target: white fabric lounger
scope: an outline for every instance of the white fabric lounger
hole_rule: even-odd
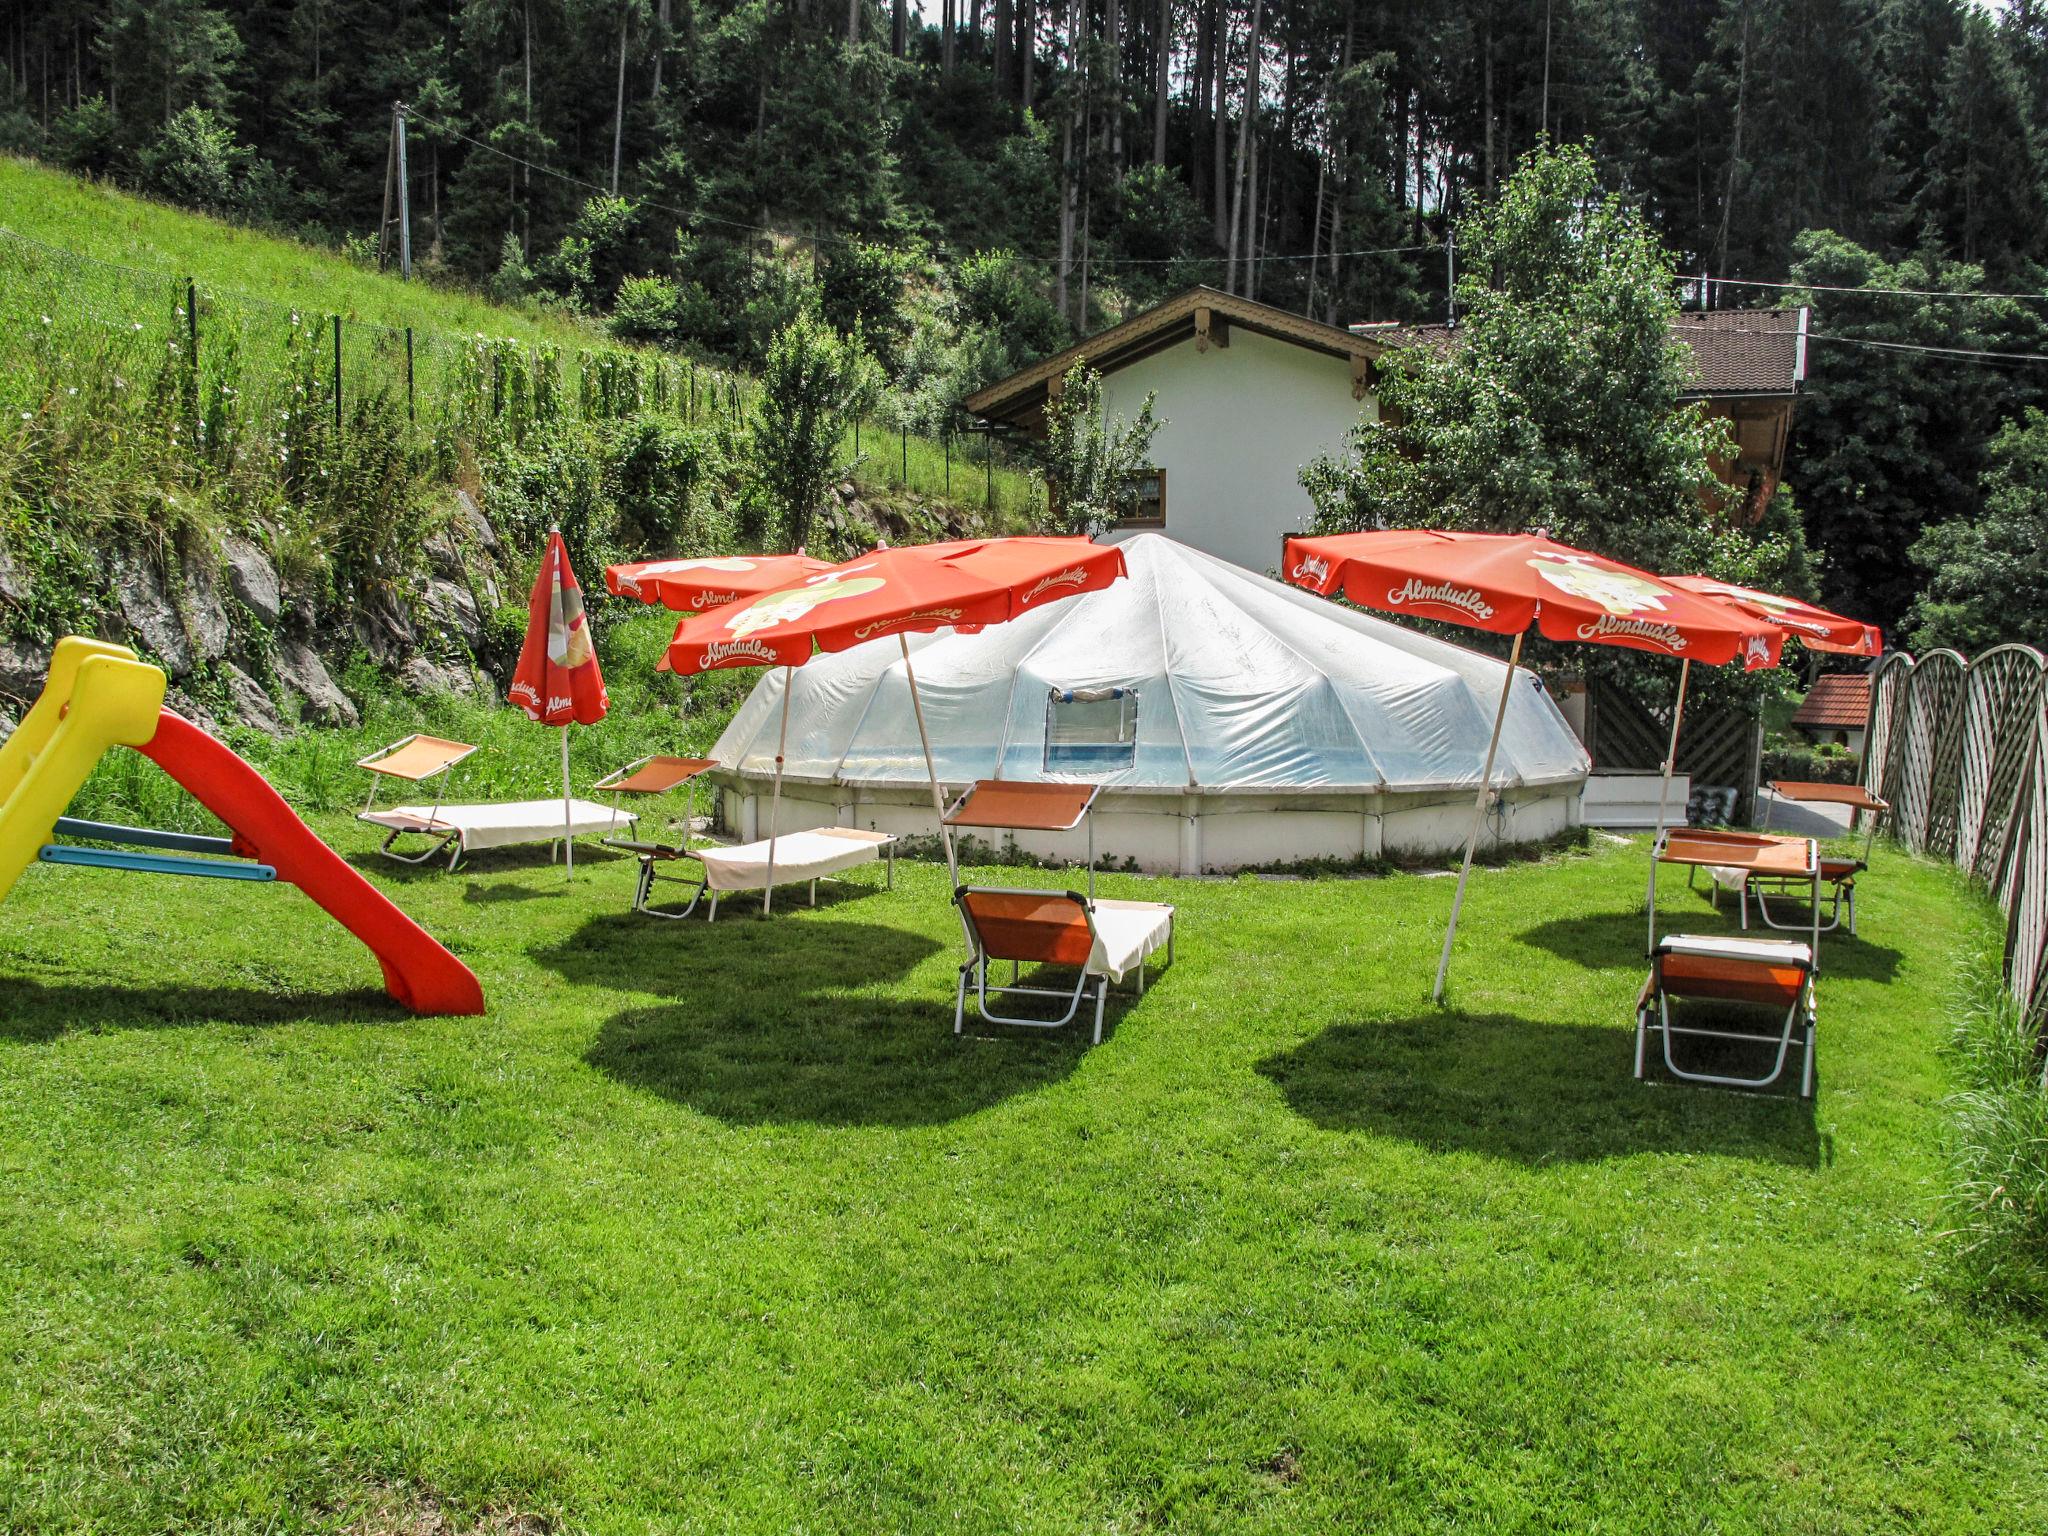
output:
[[[411,833],[441,839],[430,855],[452,847],[448,868],[452,870],[471,851],[542,842],[558,843],[565,833],[564,801],[557,799],[471,805],[407,806],[362,812],[357,819],[390,829],[382,849],[388,852],[399,838]],[[577,798],[568,804],[567,824],[571,835],[601,834],[632,827],[638,815]]]
[[[775,886],[809,883],[812,906],[816,901],[816,881],[887,857],[887,887],[893,888],[894,835],[854,828],[826,827],[779,835],[774,841],[773,873]],[[770,841],[764,840],[728,847],[698,847],[681,854],[701,864],[704,878],[680,916],[688,915],[707,892],[710,896],[709,918],[714,921],[721,893],[745,890],[768,890]]]
[[[1093,903],[1094,935],[1087,970],[1120,984],[1132,971],[1142,976],[1146,959],[1155,952],[1170,948],[1175,910],[1171,905],[1137,901],[1123,901],[1097,898]]]

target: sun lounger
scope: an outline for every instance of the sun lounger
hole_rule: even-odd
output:
[[[638,815],[577,798],[568,802],[566,821],[564,801],[557,799],[466,805],[439,805],[430,810],[412,805],[361,813],[358,819],[390,830],[379,851],[405,862],[417,863],[452,848],[448,869],[453,870],[467,854],[480,850],[542,842],[558,845],[565,836],[606,835],[623,826],[630,830]],[[419,855],[394,852],[394,844],[409,833],[430,838],[433,844]],[[559,856],[559,847],[554,847],[550,857]]]
[[[1636,1077],[1644,1077],[1649,1034],[1659,1035],[1665,1068],[1678,1079],[1728,1087],[1761,1088],[1780,1080],[1794,1044],[1802,1048],[1801,1095],[1813,1092],[1816,1020],[1814,982],[1819,944],[1819,853],[1813,840],[1739,832],[1680,828],[1659,834],[1653,854],[1648,904],[1650,974],[1637,1000]],[[1811,902],[1808,942],[1734,935],[1656,934],[1656,871],[1665,863],[1733,872],[1746,880],[1761,878],[1806,884]],[[1771,1071],[1748,1077],[1681,1066],[1673,1042],[1678,1035],[1776,1045]],[[1675,1024],[1669,1003],[1676,998],[1734,1003],[1782,1013],[1782,1023],[1774,1034]]]
[[[659,756],[644,757],[594,784],[593,792],[610,794],[615,808],[623,795],[653,796],[687,785],[694,791],[695,779],[717,764],[714,759]],[[700,882],[658,873],[659,865],[687,858],[694,815],[694,792],[681,823],[682,837],[679,843],[667,844],[659,841],[606,835],[604,845],[634,854],[639,858],[639,872],[632,909],[650,917],[672,919],[688,914],[654,910],[649,899],[657,879],[692,885]]]
[[[1095,1003],[1093,1042],[1100,1043],[1108,985],[1135,973],[1138,993],[1143,994],[1147,957],[1163,948],[1172,960],[1174,908],[1159,903],[1095,900],[1078,893],[986,887],[960,887],[954,895],[968,938],[970,960],[960,968],[956,1002],[955,1034],[962,1033],[968,984],[972,979],[981,1016],[993,1022],[1040,1028],[1060,1028],[1072,1021],[1091,989]],[[991,993],[999,998],[1011,995],[1064,999],[1067,1007],[1055,1018],[1037,1018],[999,1013],[990,1007]],[[1074,968],[1077,977],[1071,989],[1020,984],[1019,969],[1025,964]],[[991,986],[988,975],[990,961],[1011,961],[1012,982]]]
[[[1651,974],[1639,997],[1635,1076],[1644,1077],[1648,1039],[1653,1032],[1659,1035],[1665,1068],[1677,1078],[1723,1086],[1753,1088],[1768,1086],[1780,1078],[1795,1045],[1802,1051],[1801,1097],[1810,1097],[1813,1093],[1816,1021],[1813,949],[1806,943],[1760,937],[1668,935],[1659,940],[1653,953]],[[1679,1035],[1775,1045],[1776,1052],[1769,1072],[1747,1077],[1680,1067],[1672,1040]],[[1731,1002],[1783,1013],[1777,1033],[1683,1026],[1672,1021],[1670,1003],[1673,998]]]
[[[450,871],[468,854],[478,850],[541,842],[559,845],[564,837],[631,830],[638,815],[583,800],[552,799],[488,804],[450,805],[444,802],[453,769],[478,750],[475,746],[417,734],[358,761],[357,765],[373,775],[370,792],[358,820],[387,829],[379,852],[397,861],[418,864],[448,851]],[[432,804],[375,809],[377,791],[386,777],[413,783],[436,781],[436,797]],[[429,846],[415,855],[397,851],[398,840],[411,834],[429,839]]]
[[[808,883],[814,907],[818,880],[886,859],[886,888],[893,888],[894,835],[847,827],[825,827],[780,835],[774,841],[772,864],[774,886]],[[704,897],[709,895],[709,919],[715,921],[720,896],[733,891],[768,890],[771,842],[764,840],[733,846],[712,846],[657,852],[642,865],[642,893],[635,906],[645,911],[645,897],[654,878],[673,879],[649,874],[655,863],[672,858],[695,860],[702,869],[697,889],[682,912],[653,914],[660,916],[688,917]]]
[[[1891,810],[1888,802],[1859,786],[1800,781],[1772,781],[1773,796],[1795,802],[1847,805],[1852,810],[1851,833],[1859,817],[1866,818],[1866,845],[1862,857],[1821,857],[1820,878],[1825,888],[1826,914],[1818,926],[1821,932],[1833,931],[1846,923],[1849,934],[1856,934],[1856,879],[1868,870],[1868,858],[1878,822]],[[1761,920],[1770,928],[1795,931],[1810,927],[1805,920],[1780,921],[1768,906],[1771,899],[1800,901],[1808,896],[1805,881],[1756,874],[1742,883],[1745,928],[1747,924],[1747,899],[1754,898]]]

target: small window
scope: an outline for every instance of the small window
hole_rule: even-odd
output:
[[[1165,489],[1166,471],[1162,468],[1150,468],[1133,472],[1131,478],[1135,495],[1135,505],[1131,513],[1118,521],[1117,527],[1128,529],[1158,529],[1166,526],[1166,496]]]
[[[1053,690],[1049,693],[1043,766],[1048,771],[1080,773],[1116,772],[1134,766],[1136,731],[1139,698],[1135,691],[1121,688],[1082,690]]]

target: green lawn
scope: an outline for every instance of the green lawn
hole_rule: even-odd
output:
[[[1106,1042],[949,1029],[957,935],[939,870],[903,865],[894,893],[846,888],[812,911],[661,925],[625,913],[632,865],[593,855],[572,888],[542,858],[490,855],[454,875],[379,875],[485,977],[488,1018],[409,1020],[383,1001],[371,962],[297,894],[32,867],[0,917],[0,1344],[0,1524],[11,1530],[410,1530],[440,1509],[456,1529],[858,1531],[2026,1531],[2048,1523],[2048,1370],[2039,1323],[1969,1309],[1946,1290],[1936,1236],[1946,991],[1955,955],[1994,934],[1991,912],[1946,871],[1880,849],[1859,939],[1824,944],[1821,1081],[1815,1104],[1632,1081],[1629,1014],[1640,954],[1641,844],[1476,875],[1450,1011],[1425,1000],[1449,880],[1104,880],[1105,894],[1168,897],[1182,908],[1178,963],[1113,1018]],[[1681,887],[1666,902],[1687,925],[1719,921]],[[330,815],[320,826],[352,851],[368,831]]]

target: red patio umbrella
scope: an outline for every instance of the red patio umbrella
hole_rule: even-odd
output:
[[[564,813],[564,851],[566,871],[573,878],[573,849],[568,727],[572,723],[588,725],[603,719],[608,709],[608,698],[582,600],[580,587],[558,528],[553,528],[530,598],[529,623],[513,682],[507,693],[508,702],[520,705],[533,720],[561,728],[561,757]]]
[[[1667,578],[1670,584],[1688,592],[1730,602],[1782,628],[1809,649],[1820,652],[1876,657],[1883,653],[1883,635],[1881,627],[1839,615],[1801,599],[1773,594],[1704,576],[1677,576]]]
[[[830,562],[810,557],[800,549],[796,553],[664,559],[607,566],[605,576],[609,592],[682,612],[700,612],[742,601],[829,568]]]
[[[665,656],[673,671],[688,674],[729,667],[779,665],[786,669],[770,821],[769,902],[792,678],[786,672],[820,652],[841,651],[876,637],[898,637],[950,872],[958,879],[950,837],[943,823],[944,806],[907,641],[909,633],[975,628],[1021,616],[1063,598],[1102,588],[1126,573],[1121,550],[1077,537],[1019,537],[878,549],[747,601],[683,619]]]
[[[1506,535],[1419,530],[1390,530],[1287,539],[1284,559],[1289,581],[1325,595],[1340,594],[1365,607],[1449,621],[1515,637],[1482,771],[1470,830],[1432,996],[1441,1001],[1456,929],[1490,787],[1491,772],[1524,635],[1532,626],[1549,639],[1607,644],[1678,657],[1682,661],[1680,698],[1693,659],[1715,665],[1739,661],[1747,668],[1775,665],[1785,632],[1775,624],[1718,600],[1682,591],[1645,571],[1536,535]]]

